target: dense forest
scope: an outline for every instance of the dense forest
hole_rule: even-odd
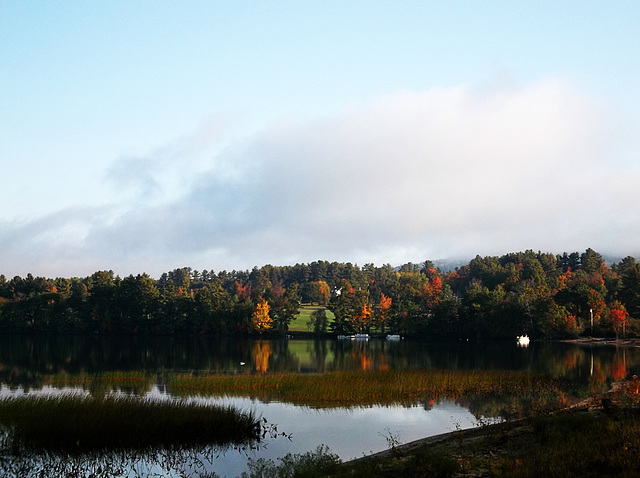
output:
[[[313,303],[326,307],[333,315],[330,320],[322,307],[312,315],[308,330],[317,334],[391,333],[428,339],[437,338],[479,339],[513,337],[524,333],[536,338],[554,338],[584,335],[611,336],[637,336],[640,332],[640,264],[630,255],[617,263],[607,265],[600,254],[589,248],[584,253],[565,253],[561,255],[529,251],[484,257],[477,256],[467,264],[447,271],[435,267],[430,260],[420,264],[409,263],[397,268],[322,261],[290,266],[265,266],[248,271],[200,271],[185,267],[165,273],[157,280],[145,274],[120,278],[111,271],[99,271],[86,278],[13,277],[10,281],[0,274],[0,333],[114,334],[286,334],[302,303]]]

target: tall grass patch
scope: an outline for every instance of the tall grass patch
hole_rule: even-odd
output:
[[[64,396],[60,397],[14,398],[0,400],[0,424],[18,446],[68,452],[83,452],[108,449],[142,449],[152,447],[170,447],[177,444],[184,446],[210,444],[242,444],[260,438],[260,420],[250,412],[241,412],[231,407],[211,407],[183,401],[161,402],[130,397],[108,397],[103,399]]]
[[[89,373],[83,372],[76,374],[59,373],[51,376],[45,380],[45,384],[58,388],[81,388],[89,391],[95,396],[107,393],[111,391],[125,391],[136,394],[143,394],[149,391],[155,382],[156,378],[155,374],[150,374],[140,371],[106,371],[98,373]]]
[[[441,399],[460,399],[466,397],[508,396],[533,401],[563,401],[563,396],[553,381],[543,376],[522,372],[498,371],[471,371],[415,370],[411,371],[337,371],[324,374],[198,375],[177,374],[168,384],[168,388],[173,395],[243,396],[260,399],[264,401],[275,400],[301,405],[320,407],[341,407],[400,404],[410,404]]]

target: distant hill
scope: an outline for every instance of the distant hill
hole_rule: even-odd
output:
[[[440,259],[432,261],[435,267],[445,272],[451,271],[457,268],[468,264],[472,258],[465,258],[457,257],[459,258],[454,258]]]
[[[469,263],[474,257],[456,257],[452,258],[448,258],[433,260],[431,261],[436,269],[439,269],[444,272],[452,271],[459,267],[470,264]],[[622,259],[626,256],[601,254],[605,263],[609,267],[622,261]],[[422,269],[424,261],[412,263],[412,262],[399,266],[394,267],[394,270],[398,271],[403,270],[407,270],[407,267],[414,266],[418,271]],[[639,256],[633,256],[637,259]]]
[[[471,261],[472,257],[458,257],[456,258],[451,258],[431,260],[435,269],[439,269],[444,272],[452,271],[459,267],[466,265]],[[394,267],[394,271],[409,271],[413,270],[418,271],[422,270],[425,261],[415,262],[416,263],[411,262],[398,266]]]
[[[603,259],[605,263],[607,266],[611,266],[612,264],[616,264],[620,262],[625,257],[618,256],[614,256],[602,254]]]

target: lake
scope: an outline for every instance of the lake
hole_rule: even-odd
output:
[[[0,338],[0,395],[47,394],[79,390],[65,382],[66,377],[99,377],[103,374],[120,373],[138,373],[146,379],[80,391],[89,394],[122,393],[154,397],[159,400],[172,399],[172,392],[165,379],[172,374],[262,374],[285,373],[304,374],[348,370],[519,370],[545,374],[565,380],[577,394],[606,390],[612,380],[622,379],[640,373],[640,350],[636,348],[592,347],[563,343],[532,343],[527,347],[521,347],[515,342],[479,342],[428,343],[403,340],[394,342],[375,339],[365,340],[281,340],[189,338],[73,337],[34,337],[13,336]],[[321,408],[242,397],[191,397],[190,399],[235,406],[243,410],[251,410],[279,429],[280,436],[267,439],[258,449],[240,452],[230,449],[205,467],[221,476],[236,476],[245,470],[248,457],[275,459],[289,453],[305,453],[324,443],[344,460],[387,449],[391,441],[408,442],[416,439],[469,427],[497,419],[495,404],[490,402],[458,403],[448,400],[398,405],[382,405],[345,408]]]

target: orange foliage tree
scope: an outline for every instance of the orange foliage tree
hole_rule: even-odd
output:
[[[382,331],[384,334],[385,327],[389,317],[389,313],[392,302],[392,298],[387,296],[382,292],[380,299],[378,310],[378,321],[380,325]]]
[[[564,274],[560,274],[557,279],[557,287],[554,291],[554,294],[561,290],[565,290],[567,286],[567,282],[571,279],[572,273],[571,269],[569,266]]]
[[[320,305],[327,305],[329,302],[330,288],[326,281],[320,280],[320,281],[309,282],[309,297],[312,302],[316,302]]]
[[[595,320],[600,320],[601,316],[604,311],[606,307],[606,303],[602,296],[597,290],[593,289],[589,289],[587,295],[587,304],[591,311],[592,309],[593,316]]]
[[[371,319],[373,311],[369,305],[365,303],[357,314],[353,317],[352,321],[354,328],[356,332],[366,332],[371,324]]]

